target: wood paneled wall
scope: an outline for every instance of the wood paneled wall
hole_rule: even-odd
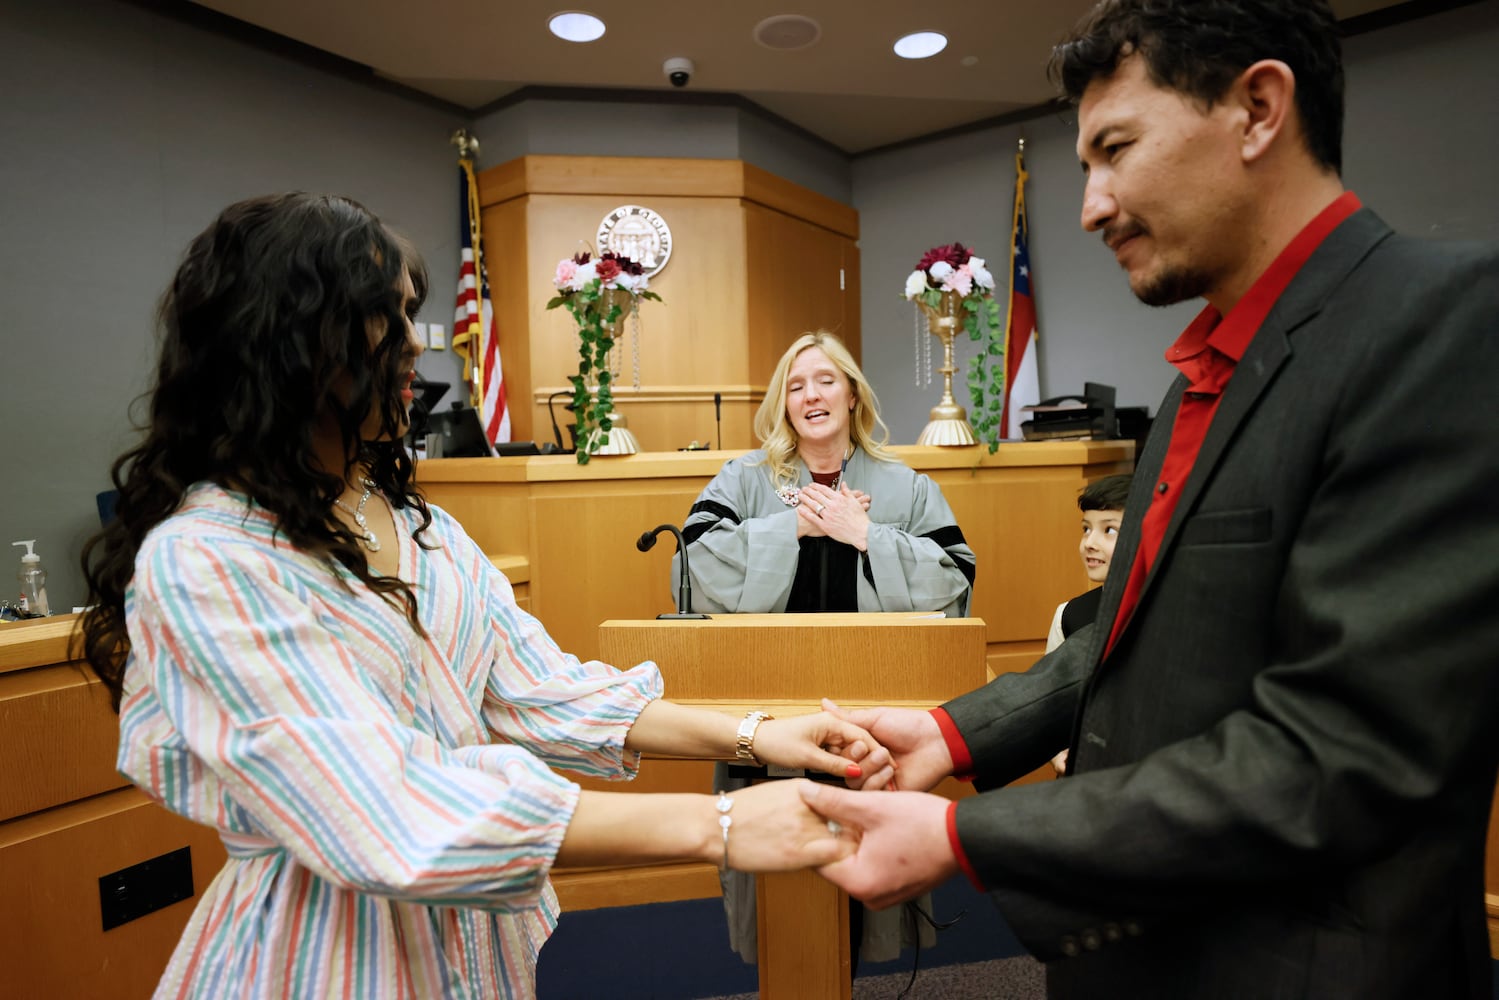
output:
[[[68,639],[77,617],[70,615],[0,627],[0,854],[0,993],[18,1000],[50,1000],[57,997],[142,998],[150,996],[197,899],[226,857],[216,832],[178,817],[149,801],[114,770],[119,725],[102,685],[85,665],[69,657]],[[184,847],[191,850],[194,896],[107,931],[102,929],[99,877]]]
[[[751,425],[771,370],[786,346],[807,329],[832,328],[859,354],[858,222],[853,209],[740,161],[598,157],[526,156],[480,174],[483,238],[498,322],[515,440],[548,440],[552,437],[547,397],[566,388],[579,360],[576,327],[566,309],[547,310],[557,261],[591,246],[602,218],[622,204],[642,204],[661,214],[673,231],[671,260],[651,285],[664,301],[641,303],[639,331],[640,387],[634,387],[634,325],[627,320],[614,399],[644,450],[671,450],[696,442],[742,449],[753,445]],[[557,423],[565,425],[570,392],[557,400]],[[722,400],[722,426],[715,426],[714,393]]]
[[[427,496],[457,518],[487,552],[523,555],[529,562],[533,611],[563,648],[587,658],[597,654],[597,623],[607,619],[644,619],[674,608],[669,568],[674,545],[668,538],[644,555],[634,545],[641,532],[663,523],[682,524],[701,489],[736,452],[709,451],[596,458],[583,468],[567,455],[496,459],[443,459],[421,463],[416,474]],[[1078,493],[1088,481],[1132,467],[1133,445],[1122,442],[1036,442],[1002,445],[992,456],[982,447],[959,449],[905,446],[892,449],[909,465],[938,482],[977,558],[977,577],[971,614],[987,622],[990,670],[1025,669],[1040,655],[1055,606],[1089,587],[1076,552]]]

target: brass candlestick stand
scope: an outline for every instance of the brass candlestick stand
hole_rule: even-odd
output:
[[[928,423],[917,440],[917,445],[948,446],[968,446],[976,443],[975,435],[966,418],[966,410],[956,402],[952,394],[952,376],[957,370],[953,358],[953,343],[956,332],[964,327],[964,321],[968,312],[956,291],[941,292],[941,302],[938,308],[934,309],[918,299],[916,303],[926,315],[929,332],[941,340],[944,352],[943,366],[939,369],[943,376],[943,392],[939,403],[930,410]]]

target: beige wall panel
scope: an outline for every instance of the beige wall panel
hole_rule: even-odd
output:
[[[640,201],[663,216],[672,230],[673,250],[669,264],[651,283],[651,290],[661,295],[664,301],[641,303],[641,379],[643,385],[687,385],[747,382],[744,225],[739,201],[730,199],[651,197]],[[531,264],[526,295],[530,313],[532,385],[561,388],[577,368],[579,342],[574,321],[563,307],[548,312],[544,306],[556,294],[552,282],[557,262],[593,243],[600,222],[608,212],[631,201],[626,197],[533,195],[528,198],[528,256]],[[631,385],[631,345],[624,347],[622,384]]]
[[[0,826],[0,970],[4,970],[3,993],[18,1000],[82,997],[133,1000],[150,996],[196,903],[226,858],[216,832],[164,811],[135,789],[124,789]],[[102,931],[98,878],[185,846],[191,849],[194,896],[112,929]]]
[[[641,533],[663,523],[681,524],[702,486],[694,480],[599,481],[583,487],[538,487],[533,503],[535,549],[532,554],[532,596],[535,612],[563,648],[585,659],[598,656],[597,625],[609,618],[646,619],[674,610],[669,568],[675,546],[672,538],[664,535],[650,552],[640,553],[635,544]]]
[[[0,783],[0,821],[120,787],[127,783],[114,768],[119,725],[110,705],[108,694],[96,676],[81,665],[71,663],[0,674],[0,756],[6,779]]]
[[[530,510],[524,486],[519,484],[484,484],[459,482],[443,484],[440,490],[424,489],[430,500],[458,521],[484,552],[489,555],[510,554],[530,557]],[[486,459],[442,459],[443,462],[494,461]],[[534,573],[534,563],[527,568]]]
[[[990,643],[1044,637],[1057,604],[1086,590],[1089,585],[1076,551],[1078,515],[1075,496],[1085,483],[1079,467],[1015,470],[1003,477],[976,478],[965,471],[952,470],[933,473],[977,558],[977,575],[971,614],[988,622]]]
[[[805,221],[755,204],[745,203],[744,210],[748,260],[749,379],[767,384],[778,359],[794,340],[806,332],[824,329],[837,333],[858,357],[858,325],[849,326],[849,299],[857,300],[857,288],[849,290],[845,268],[845,246],[851,242],[845,237]]]

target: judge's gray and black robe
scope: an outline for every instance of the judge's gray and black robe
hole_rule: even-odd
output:
[[[683,529],[693,589],[692,610],[711,613],[860,612],[944,612],[949,618],[968,615],[976,560],[936,482],[900,463],[878,461],[857,448],[843,471],[843,482],[871,497],[866,553],[829,537],[797,537],[797,512],[779,497],[761,449],[730,461],[700,494]],[[858,936],[858,959],[884,962],[898,957],[903,945],[936,943],[930,927],[905,918],[901,907],[864,912]],[[748,962],[756,961],[757,937],[754,875],[730,870],[720,875],[732,947]],[[715,788],[734,789],[747,785],[720,764],[715,771]],[[813,481],[804,464],[797,462],[797,488]],[[673,557],[673,592],[680,588],[680,557]],[[929,894],[917,901],[930,911]]]
[[[828,611],[945,612],[948,617],[967,616],[976,562],[936,482],[901,463],[875,460],[857,448],[843,471],[843,482],[871,497],[866,553],[828,537],[797,537],[797,513],[778,496],[763,450],[752,451],[727,463],[699,496],[682,531],[688,548],[694,611],[713,613],[763,613]],[[796,487],[812,483],[808,469],[798,461]],[[680,581],[679,559],[673,558],[673,590]]]

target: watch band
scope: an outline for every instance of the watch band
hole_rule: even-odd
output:
[[[761,722],[774,718],[768,713],[763,711],[755,710],[747,713],[740,723],[737,731],[736,740],[735,756],[737,760],[757,765],[761,762],[754,756],[753,747],[755,734]]]

